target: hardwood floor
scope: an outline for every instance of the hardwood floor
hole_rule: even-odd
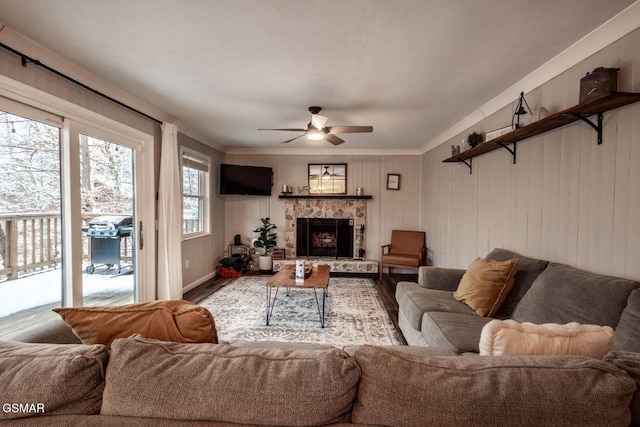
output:
[[[396,274],[384,275],[383,279],[381,282],[377,274],[365,275],[359,275],[348,273],[336,274],[332,273],[330,277],[343,277],[350,276],[365,277],[372,278],[375,283],[384,306],[387,311],[403,342],[406,346],[406,342],[398,326],[398,305],[395,296],[395,291],[397,283],[401,281],[408,281],[417,282],[417,274]],[[236,278],[215,278],[201,285],[186,293],[183,298],[197,304],[223,287],[233,282]],[[258,272],[251,271],[242,274],[246,276],[258,276]]]

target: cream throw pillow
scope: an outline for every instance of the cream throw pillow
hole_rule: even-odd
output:
[[[610,326],[584,325],[573,322],[564,325],[552,323],[542,324],[520,323],[510,319],[508,320],[492,320],[483,327],[479,345],[480,355],[581,355],[601,359],[612,349],[614,332]]]
[[[478,257],[467,269],[453,295],[456,299],[470,306],[478,315],[489,317],[493,316],[498,310],[506,298],[513,285],[517,268],[518,258],[505,261],[499,261],[489,260]]]
[[[74,308],[53,308],[72,329],[84,344],[103,344],[110,347],[113,340],[117,338],[126,338],[135,334],[140,334],[148,338],[166,341],[192,343],[200,343],[204,342],[217,343],[217,332],[214,319],[209,311],[205,308],[184,300],[162,300],[143,303],[138,303],[119,306],[80,307]]]

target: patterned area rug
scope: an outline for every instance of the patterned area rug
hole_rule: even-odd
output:
[[[266,297],[266,284],[268,276],[248,276],[239,278],[199,303],[210,310],[214,317],[218,331],[219,339],[230,342],[239,341],[257,341],[308,342],[338,346],[369,344],[376,345],[402,345],[401,340],[385,309],[372,280],[363,278],[331,278],[326,301],[326,315],[325,328],[321,328],[315,297],[312,289],[292,288],[288,297],[285,289],[280,287],[269,327],[265,323]],[[322,294],[321,290],[317,290],[320,303]]]

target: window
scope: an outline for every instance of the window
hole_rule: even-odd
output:
[[[208,183],[209,179],[209,172],[210,158],[201,154],[186,148],[182,148],[181,161],[182,159],[182,194],[183,216],[183,237],[194,237],[208,233],[208,215],[209,187]]]

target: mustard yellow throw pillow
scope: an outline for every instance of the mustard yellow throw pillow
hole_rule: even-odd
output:
[[[514,281],[517,270],[517,258],[505,261],[499,261],[489,260],[478,257],[475,261],[473,261],[462,278],[457,289],[453,294],[455,298],[471,307],[478,315],[489,317],[493,316],[498,310],[513,286]]]
[[[204,342],[217,343],[217,332],[214,319],[209,311],[205,308],[183,300],[163,300],[118,306],[59,308],[54,309],[72,329],[84,344],[103,344],[109,347],[115,338],[126,338],[135,334],[140,334],[147,338],[173,342],[194,343]]]

